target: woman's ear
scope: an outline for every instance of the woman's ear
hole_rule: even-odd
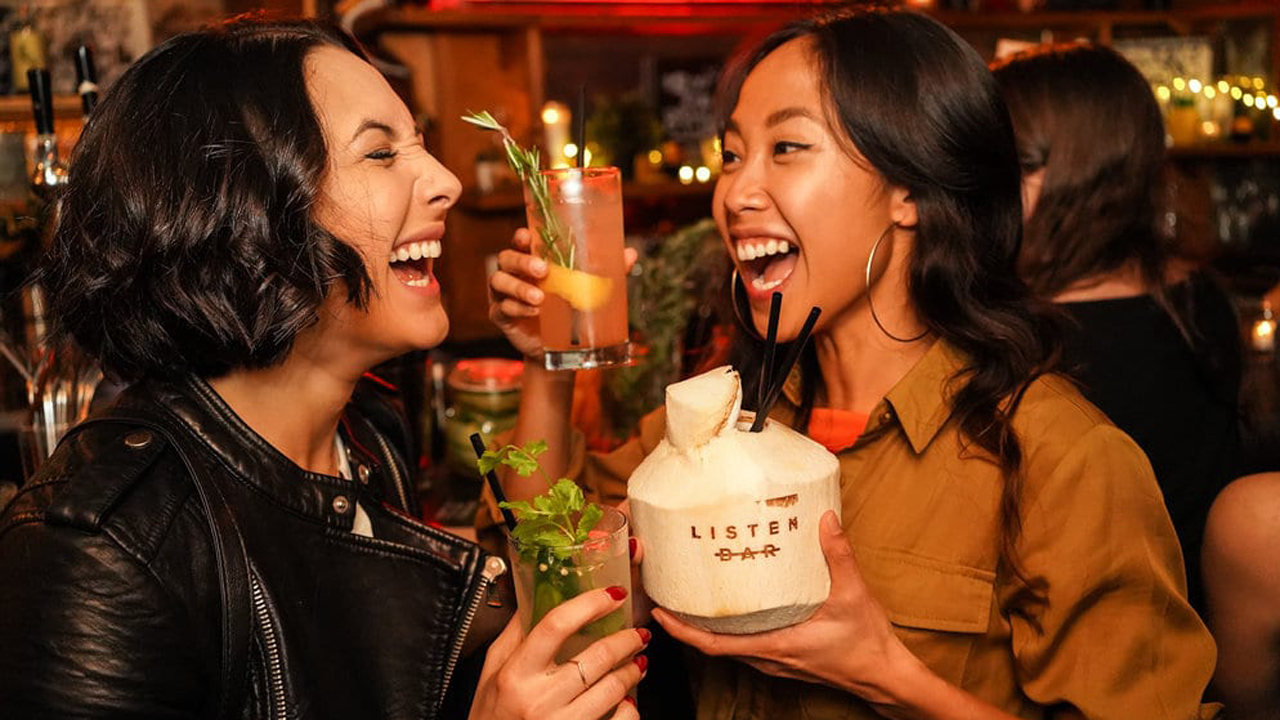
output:
[[[1033,214],[1043,189],[1046,171],[1046,167],[1041,167],[1033,171],[1024,172],[1022,176],[1021,189],[1024,222],[1028,221]]]
[[[904,228],[911,229],[915,227],[918,220],[916,204],[909,190],[901,187],[893,187],[890,193],[890,218],[897,225]]]

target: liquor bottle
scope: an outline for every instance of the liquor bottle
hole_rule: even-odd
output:
[[[85,45],[80,45],[77,51],[76,57],[77,91],[81,99],[84,118],[87,118],[91,114],[98,100],[98,90],[96,68],[91,49]]]
[[[46,40],[43,35],[33,24],[29,5],[23,5],[19,8],[18,19],[9,35],[9,48],[11,63],[13,92],[24,92],[28,90],[29,70],[47,66]]]
[[[48,201],[54,196],[59,188],[66,183],[67,177],[66,169],[60,160],[57,139],[54,133],[53,114],[53,97],[50,74],[47,69],[33,69],[28,71],[28,81],[37,133],[34,161],[34,169],[31,180],[32,188],[41,199]]]

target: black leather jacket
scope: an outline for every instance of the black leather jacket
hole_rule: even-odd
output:
[[[241,688],[234,717],[291,718],[439,718],[471,620],[504,564],[471,544],[412,520],[407,472],[384,436],[353,406],[344,416],[342,431],[357,479],[349,481],[303,471],[250,430],[203,380],[141,384],[126,391],[112,409],[70,433],[48,463],[0,516],[0,715],[6,718],[73,717],[212,717],[233,686]],[[219,547],[196,487],[197,481],[216,485],[215,515],[228,517],[243,545],[243,593],[215,557]],[[227,609],[238,598],[246,601],[243,676],[224,677],[235,638],[228,628]],[[371,517],[374,539],[350,533],[357,500]],[[205,470],[189,473],[179,449]],[[168,435],[146,428],[153,420],[171,429]]]

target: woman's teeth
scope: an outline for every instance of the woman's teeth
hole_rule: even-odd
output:
[[[787,254],[791,248],[789,241],[771,239],[763,242],[745,242],[737,244],[737,255],[739,260],[746,261],[779,254]]]
[[[404,244],[393,250],[390,254],[389,262],[394,263],[425,258],[432,259],[439,258],[442,250],[441,242],[437,240]]]
[[[781,285],[783,281],[781,279],[770,282],[766,282],[763,277],[757,276],[752,281],[752,286],[758,290],[763,291],[771,290]]]

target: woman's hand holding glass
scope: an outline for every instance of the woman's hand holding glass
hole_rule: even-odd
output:
[[[647,666],[647,657],[638,654],[650,640],[649,631],[641,629],[625,629],[599,640],[566,663],[556,665],[554,658],[564,642],[585,625],[619,608],[626,596],[621,587],[584,593],[552,609],[526,636],[522,630],[518,616],[513,618],[488,651],[470,714],[470,720],[594,720],[605,717],[615,720],[629,720],[640,716],[627,695],[641,679]]]
[[[538,316],[545,296],[539,285],[547,277],[548,269],[546,262],[532,253],[533,235],[526,227],[515,231],[511,248],[502,251],[498,257],[498,270],[491,276],[488,289],[490,306],[489,316],[516,349],[526,357],[537,358],[544,352]],[[639,254],[632,248],[625,248],[624,255],[628,271],[635,263]]]

